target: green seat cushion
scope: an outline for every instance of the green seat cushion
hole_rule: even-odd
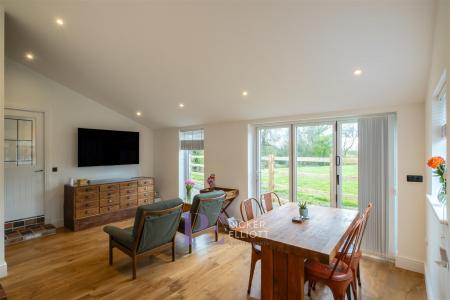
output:
[[[117,242],[129,249],[131,249],[133,244],[134,238],[132,232],[134,227],[130,227],[123,229],[113,226],[108,225],[103,228],[103,230],[107,233]]]

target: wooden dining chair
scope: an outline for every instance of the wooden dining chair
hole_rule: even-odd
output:
[[[274,192],[269,192],[262,194],[261,197],[260,196],[261,206],[263,210],[263,212],[268,212],[272,210],[273,210],[273,203],[274,197],[277,201],[279,206],[281,206],[281,202],[279,196]],[[265,210],[264,208],[265,206]]]
[[[308,281],[308,297],[311,293],[311,289],[316,282],[322,282],[330,288],[333,294],[334,300],[344,300],[346,295],[351,299],[350,291],[351,285],[354,280],[353,272],[349,264],[345,263],[345,258],[350,257],[350,261],[352,261],[354,252],[351,251],[352,248],[355,248],[362,232],[362,220],[360,217],[352,227],[348,236],[347,237],[341,250],[331,264],[324,264],[317,261],[308,260],[305,264],[305,280]],[[355,300],[357,295],[354,292]]]
[[[264,212],[258,200],[254,198],[250,198],[241,202],[240,208],[241,216],[243,221],[249,221],[255,218],[259,212],[260,216]],[[252,282],[255,266],[257,261],[261,259],[261,248],[258,244],[252,243],[251,254],[251,264],[249,280],[247,293],[250,294]],[[255,213],[255,209],[257,210]]]
[[[362,254],[361,246],[367,224],[371,210],[372,210],[373,205],[370,201],[368,205],[361,217],[362,221],[362,226],[361,233],[360,237],[358,242],[357,240],[356,248],[351,250],[354,251],[353,260],[350,262],[348,255],[345,259],[348,264],[349,262],[354,276],[354,282],[352,286],[353,290],[356,290],[356,280],[361,287],[360,269],[359,265]]]

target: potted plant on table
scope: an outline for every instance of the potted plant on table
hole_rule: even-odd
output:
[[[303,218],[308,218],[308,211],[307,202],[305,201],[299,201],[298,203],[300,216]]]
[[[434,176],[439,178],[439,183],[440,181],[441,186],[437,195],[437,197],[439,201],[442,205],[446,204],[447,200],[447,190],[446,173],[447,169],[446,166],[446,162],[444,158],[439,156],[433,156],[435,157],[431,157],[428,161],[427,164],[430,168],[434,170],[433,172]]]
[[[185,181],[186,195],[186,199],[189,200],[191,200],[192,194],[192,189],[195,185],[195,183],[192,179],[188,179],[186,180]]]

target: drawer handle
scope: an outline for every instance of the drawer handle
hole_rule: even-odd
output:
[[[110,209],[112,208],[108,207],[108,211],[112,210]]]
[[[113,203],[112,202],[111,198],[110,200],[108,200],[109,203]]]
[[[86,202],[85,207],[89,207],[89,204],[87,203]]]

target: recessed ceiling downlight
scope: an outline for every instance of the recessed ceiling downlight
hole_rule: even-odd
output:
[[[178,106],[180,107],[178,108],[183,108],[186,106],[182,103],[181,102]]]
[[[143,114],[139,111],[137,111],[136,114],[137,116],[141,116]]]
[[[242,94],[242,96],[248,96],[248,91],[243,91]]]
[[[25,54],[25,58],[30,61],[32,61],[34,59],[34,55],[30,52],[29,52]]]
[[[55,22],[56,22],[57,25],[62,26],[64,25],[64,20],[60,18],[56,18]]]
[[[360,69],[356,69],[353,71],[353,75],[358,76],[362,75],[363,71]]]

